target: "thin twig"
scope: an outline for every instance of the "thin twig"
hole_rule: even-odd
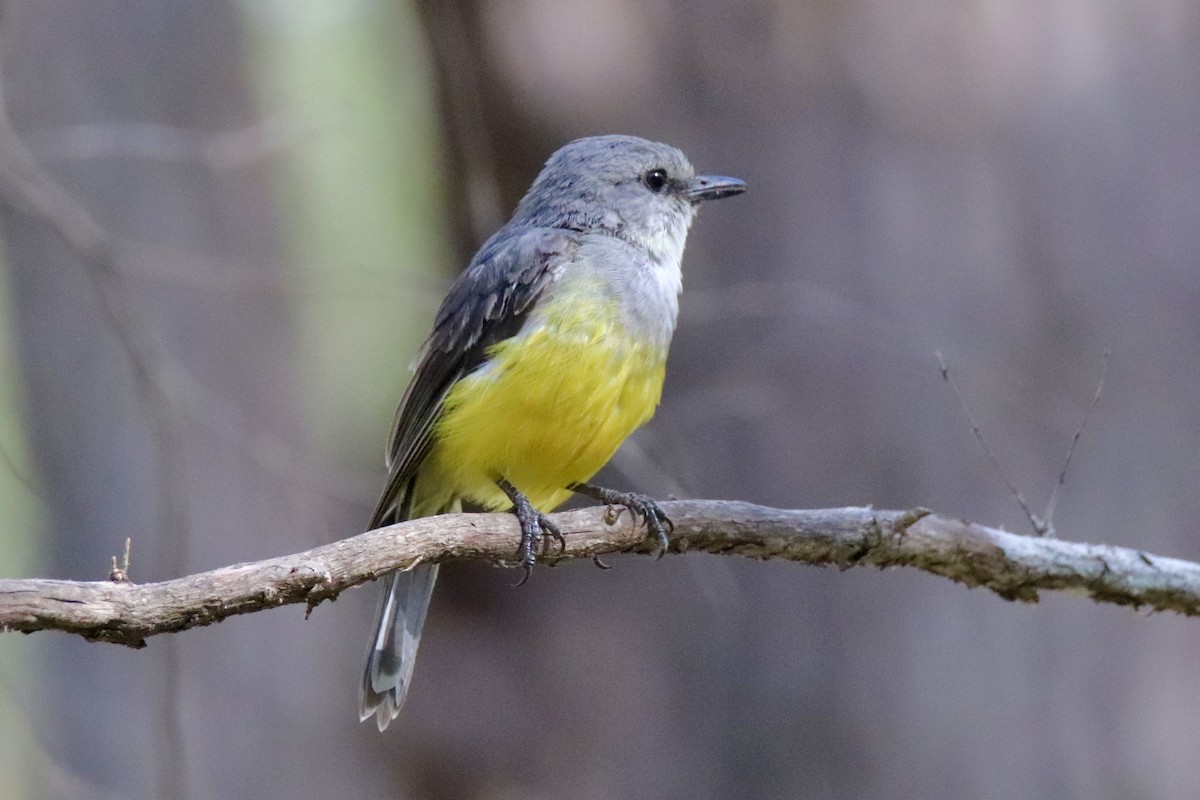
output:
[[[1045,536],[1050,529],[1048,523],[1034,514],[1021,492],[1010,478],[993,451],[980,426],[972,414],[963,394],[952,376],[948,365],[941,352],[937,351],[935,355],[938,361],[942,378],[951,388],[962,412],[987,457],[1030,522],[1037,536]]]
[[[1060,489],[1065,484],[1068,471],[1076,448],[1095,408],[1102,395],[1106,379],[1110,354],[1110,350],[1106,348],[1103,352],[1101,373],[1092,399],[1072,439],[1061,471],[1055,486],[1048,501],[1044,516],[1044,520],[1047,527],[1047,535],[1055,535],[1053,523],[1053,518]]]

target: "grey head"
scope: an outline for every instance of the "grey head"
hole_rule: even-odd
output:
[[[644,248],[657,257],[670,257],[680,250],[699,203],[745,192],[746,184],[738,179],[697,174],[687,158],[675,147],[631,136],[610,135],[576,139],[554,152],[515,211],[511,224],[571,229],[582,232],[606,232]]]

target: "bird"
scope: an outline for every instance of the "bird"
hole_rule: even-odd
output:
[[[563,546],[563,535],[546,515],[575,493],[625,508],[643,520],[660,556],[666,550],[670,521],[651,497],[588,484],[633,431],[650,419],[660,402],[669,345],[675,329],[682,281],[681,263],[688,231],[701,203],[742,193],[748,185],[737,178],[697,174],[683,152],[671,146],[628,135],[603,135],[572,140],[553,153],[516,207],[511,219],[484,243],[448,291],[413,365],[413,375],[395,413],[386,451],[387,480],[367,530],[415,518],[467,509],[513,511],[523,533],[516,558],[527,580],[540,548],[552,540]],[[398,714],[410,687],[415,657],[439,568],[434,562],[387,574],[358,694],[361,722],[373,717],[382,732]]]

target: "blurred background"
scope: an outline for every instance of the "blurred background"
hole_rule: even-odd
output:
[[[136,582],[298,551],[359,532],[383,480],[383,441],[411,359],[450,280],[510,211],[549,153],[574,136],[621,131],[677,144],[700,169],[747,179],[749,195],[705,209],[690,238],[681,315],[662,407],[603,478],[660,495],[735,498],[786,507],[917,506],[1023,532],[1029,525],[976,443],[932,355],[941,349],[1005,468],[1038,510],[1044,505],[1111,349],[1106,389],[1079,446],[1055,519],[1060,535],[1200,560],[1200,6],[1183,0],[753,0],[749,2],[288,0],[231,2],[11,0],[0,11],[0,236],[5,267],[0,315],[0,576],[102,579],[129,535]],[[356,721],[355,688],[376,598],[374,586],[350,592],[305,620],[296,605],[160,639],[138,652],[54,634],[0,636],[0,795],[9,798],[565,798],[1196,798],[1200,780],[1200,624],[1052,595],[1029,607],[912,571],[833,571],[700,555],[541,570],[518,591],[509,572],[465,563],[444,568],[406,710],[385,736]]]

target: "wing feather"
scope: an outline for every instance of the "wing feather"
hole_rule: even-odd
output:
[[[450,289],[438,312],[433,330],[418,355],[414,375],[398,407],[391,430],[387,451],[388,481],[373,514],[369,530],[406,518],[400,509],[409,483],[430,449],[432,432],[450,386],[485,360],[489,347],[518,333],[538,296],[574,255],[579,246],[578,235],[566,230],[543,228],[528,228],[517,231],[504,228],[486,243]]]

